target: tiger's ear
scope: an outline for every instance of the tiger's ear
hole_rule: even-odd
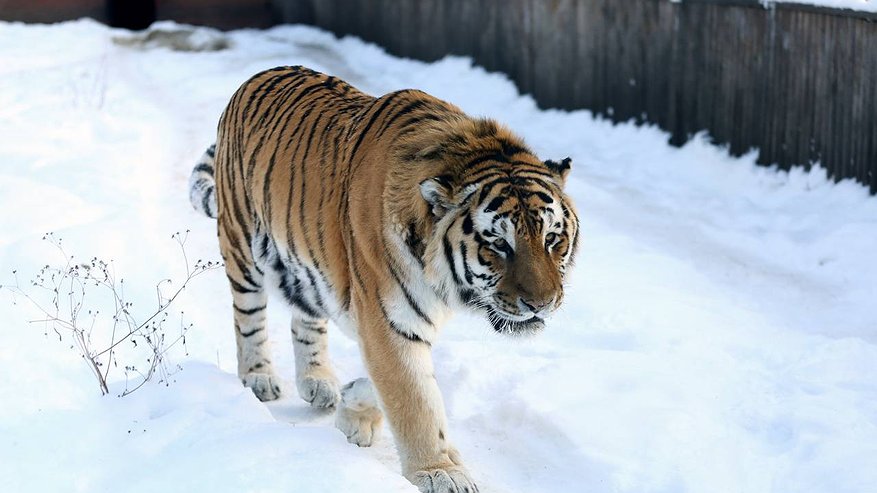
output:
[[[443,217],[447,211],[453,207],[452,187],[450,177],[445,175],[441,175],[436,177],[424,180],[419,185],[422,197],[430,205],[433,216],[437,218]]]
[[[571,169],[571,158],[568,157],[559,162],[551,160],[546,160],[544,163],[549,170],[557,179],[558,184],[563,188],[564,185]]]
[[[419,184],[422,197],[430,205],[433,216],[438,219],[444,216],[448,211],[465,205],[479,186],[476,184],[472,184],[460,190],[456,190],[449,175],[441,175],[423,181]]]

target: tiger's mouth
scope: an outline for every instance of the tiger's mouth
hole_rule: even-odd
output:
[[[545,323],[544,319],[534,316],[530,318],[522,320],[514,318],[513,315],[503,313],[490,306],[487,310],[488,319],[495,331],[501,334],[512,336],[529,336],[534,335],[542,331],[545,327]]]

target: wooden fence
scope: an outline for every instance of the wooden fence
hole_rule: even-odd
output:
[[[284,21],[314,24],[340,34],[352,34],[376,43],[399,55],[432,61],[449,53],[470,56],[481,66],[508,74],[523,92],[532,94],[541,106],[571,109],[586,108],[617,121],[653,122],[671,133],[671,143],[680,145],[698,131],[706,130],[716,143],[726,144],[735,156],[758,148],[760,164],[776,164],[785,169],[818,161],[835,178],[854,178],[877,192],[877,23],[874,15],[785,4],[764,8],[759,0],[686,0],[681,3],[659,0],[271,0]]]

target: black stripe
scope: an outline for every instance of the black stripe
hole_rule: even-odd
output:
[[[297,161],[303,165],[301,171],[301,181],[299,211],[299,215],[301,231],[301,238],[310,257],[315,264],[317,268],[319,268],[312,248],[308,239],[309,232],[308,223],[305,218],[306,194],[306,180],[305,171],[306,161],[309,157],[311,145],[319,123],[322,121],[323,114],[321,111],[312,124],[302,157]],[[310,280],[312,288],[318,293],[314,279],[309,269],[305,269]],[[322,307],[322,302],[318,294],[316,300],[318,306]],[[322,170],[319,170],[319,174],[322,174]],[[294,161],[296,156],[293,156]]]
[[[460,289],[458,292],[459,297],[464,304],[469,304],[475,297],[475,292],[470,289]]]
[[[249,273],[249,262],[246,262],[237,255],[237,253],[243,252],[238,243],[230,241],[232,243],[233,249],[230,253],[232,262],[234,260],[235,265],[244,277],[244,281],[250,284],[254,289],[258,289],[262,287],[261,283],[254,280]]]
[[[333,126],[341,113],[336,113],[327,123],[324,127],[320,135],[318,142],[320,149],[320,171],[319,175],[320,183],[320,189],[319,202],[317,208],[317,218],[316,216],[317,227],[318,247],[321,252],[326,252],[324,225],[326,221],[323,216],[324,212],[325,194],[325,174],[327,152],[325,142],[329,131]]]
[[[357,283],[365,292],[366,286],[365,282],[362,277],[359,270],[358,263],[359,256],[354,254],[351,260],[351,264],[353,276]],[[351,241],[349,235],[348,236],[347,241]]]
[[[442,119],[440,116],[432,114],[425,114],[410,118],[398,125],[401,130],[398,134],[398,137],[403,137],[408,134],[418,130],[419,126],[417,124],[428,121],[441,121]]]
[[[510,158],[512,156],[516,154],[523,153],[530,153],[529,150],[516,144],[510,142],[504,139],[500,139],[499,141],[502,147],[502,153]]]
[[[191,189],[205,189],[213,185],[215,182],[214,178],[202,176],[196,179],[192,185]]]
[[[554,202],[553,198],[549,195],[541,191],[534,191],[536,192],[524,193],[527,195],[532,196],[530,195],[535,195],[541,199],[545,203],[549,204]]]
[[[297,292],[295,293],[291,293],[287,298],[290,303],[295,307],[307,315],[311,317],[318,318],[319,314],[313,309],[301,295],[301,294]]]
[[[413,332],[408,332],[397,326],[395,322],[391,320],[384,306],[382,301],[379,301],[379,306],[381,310],[382,314],[388,325],[392,330],[409,341],[417,343],[423,343],[431,347],[431,343],[423,339]]]
[[[464,276],[466,280],[470,285],[473,283],[473,279],[472,272],[468,264],[467,259],[467,250],[464,242],[460,242],[460,251],[463,262],[464,272]]]
[[[442,187],[446,188],[450,188],[452,185],[453,177],[449,174],[443,174],[435,177],[432,179],[442,185]]]
[[[418,235],[415,222],[412,221],[409,226],[405,242],[410,254],[415,258],[422,269],[426,267],[422,257],[424,249],[424,245],[421,237]]]
[[[445,257],[448,264],[450,268],[453,280],[457,286],[462,284],[460,279],[456,271],[451,245],[446,233],[443,239],[443,244]]]
[[[282,121],[285,125],[288,121],[287,115],[298,100],[288,101],[291,97],[295,96],[297,91],[308,83],[311,79],[304,77],[295,77],[272,95],[272,101],[279,102],[257,112],[253,112],[253,118],[259,116],[259,122],[247,124],[250,136],[255,132],[260,131],[262,135],[256,147],[256,153],[260,150],[266,138],[274,133]]]
[[[202,198],[202,207],[205,212],[209,216],[213,217],[216,211],[211,211],[210,204],[210,197],[215,193],[215,187],[211,186],[204,194]]]
[[[404,93],[404,91],[397,91],[386,96],[385,100],[378,109],[373,112],[369,121],[361,131],[356,143],[351,151],[350,156],[347,160],[351,167],[354,165],[354,160],[356,153],[365,137],[378,118],[392,101],[397,96]]]
[[[425,101],[419,99],[410,103],[390,117],[386,121],[382,127],[378,132],[375,139],[380,139],[384,132],[390,128],[394,122],[403,116],[425,105]]]
[[[483,212],[493,212],[499,209],[503,205],[507,198],[507,197],[501,195],[492,199],[485,208]]]
[[[480,164],[485,162],[492,161],[502,163],[509,163],[508,159],[503,155],[499,153],[495,152],[483,155],[471,160],[464,165],[464,169],[470,170]]]
[[[320,318],[320,317],[316,310],[310,306],[308,302],[302,296],[300,287],[301,281],[297,278],[293,277],[292,285],[290,284],[289,277],[284,275],[280,284],[280,288],[288,302],[296,308],[303,312],[308,316],[312,318]]]
[[[528,173],[536,175],[543,177],[548,178],[553,181],[557,178],[556,176],[544,171],[540,168],[536,166],[531,163],[522,161],[513,161],[512,164],[516,165],[515,174]]]
[[[272,264],[272,268],[279,274],[283,274],[287,273],[287,269],[283,261],[278,254],[275,257]]]
[[[262,238],[261,243],[261,247],[262,257],[268,257],[269,248],[270,242],[270,238],[268,234],[265,234]]]
[[[321,293],[317,287],[315,278],[309,267],[305,266],[304,269],[307,276],[309,280],[311,288],[314,294],[315,301],[319,309],[325,309],[322,299]]]
[[[244,275],[244,280],[250,284],[252,286],[258,288],[262,286],[262,284],[254,279],[253,278],[251,273],[248,268],[247,270],[243,270],[240,272]],[[252,266],[252,264],[249,265]]]
[[[344,83],[343,82],[333,76],[327,76],[326,80],[324,81],[324,85],[328,90],[334,89],[335,85],[339,83],[340,82]]]
[[[290,255],[299,263],[298,250],[296,246],[295,235],[292,226],[293,222],[292,218],[293,208],[292,206],[295,187],[294,186],[295,179],[299,172],[304,173],[304,169],[295,162],[294,158],[297,154],[304,140],[299,138],[293,153],[293,162],[290,168],[290,172],[288,192],[286,206],[286,220],[285,225],[287,229],[286,240]],[[310,115],[315,108],[309,107],[300,118],[298,127],[294,131],[287,144],[287,149],[292,141],[300,132],[304,132],[306,128],[303,123]],[[275,161],[276,151],[272,155],[272,163]],[[304,175],[301,180],[304,181]]]
[[[321,86],[317,85],[305,87],[295,94],[305,81],[304,80],[296,84],[292,84],[289,88],[285,88],[283,93],[278,98],[284,104],[277,104],[275,108],[283,108],[282,111],[273,111],[278,114],[276,119],[272,117],[272,126],[270,130],[262,133],[256,146],[251,155],[249,174],[252,174],[256,166],[256,157],[266,141],[279,131],[278,136],[283,135],[293,119],[288,117],[296,108],[299,102],[312,90]],[[271,177],[275,168],[277,153],[276,149],[271,154],[264,175],[264,180],[262,194],[264,198],[268,198],[270,194]],[[265,217],[271,218],[271,200],[265,200],[266,206]],[[286,102],[286,90],[290,96],[295,95],[295,99]],[[295,137],[301,129],[299,125],[293,133],[290,139]],[[282,121],[283,125],[278,124]]]
[[[580,224],[577,216],[574,215],[571,210],[567,209],[564,205],[564,212],[572,215],[572,219],[576,227],[576,230],[573,238],[572,245],[572,252],[569,258],[574,258],[577,252],[579,245],[579,228]]]
[[[320,334],[326,334],[328,329],[322,324],[312,324],[301,320],[300,327],[311,331],[316,332]]]
[[[402,281],[393,264],[392,260],[387,262],[387,264],[392,276],[401,289],[406,300],[414,312],[423,320],[432,327],[433,323],[422,310],[406,287]]]
[[[471,177],[461,185],[461,188],[471,187],[475,186],[476,190],[480,191],[478,203],[482,203],[489,192],[496,184],[508,184],[514,181],[508,173],[496,169],[492,169],[481,173],[476,179]]]
[[[336,131],[332,146],[329,148],[332,152],[332,159],[330,160],[332,164],[332,169],[329,182],[333,184],[337,183],[337,177],[338,165],[340,160],[341,144],[341,140],[344,132]],[[329,186],[329,198],[333,198],[337,188],[337,186]]]
[[[241,331],[240,327],[236,327],[240,335],[246,338],[248,338],[254,335],[259,332],[263,331],[266,327],[258,327],[249,332],[244,333],[246,332]]]
[[[507,183],[516,185],[535,184],[547,189],[558,189],[557,185],[552,181],[547,182],[540,178],[547,177],[553,181],[552,176],[529,169],[515,169],[511,175],[508,171],[489,167],[470,175],[465,182],[461,186],[462,189],[473,184],[496,177],[490,184]],[[480,202],[487,193],[482,189]],[[483,188],[487,184],[482,184]]]
[[[393,104],[387,108],[385,112],[387,116],[375,131],[376,139],[386,130],[388,126],[389,120],[392,120],[393,116],[396,114],[396,110],[406,102],[406,99],[400,99],[396,98],[398,99],[394,99]],[[409,92],[409,90],[401,90],[397,93],[405,93]]]
[[[259,312],[264,310],[266,308],[266,304],[255,308],[249,309],[243,309],[239,307],[233,303],[233,308],[239,313],[246,315],[252,315]]]
[[[200,163],[193,169],[193,173],[208,173],[211,177],[214,176],[214,169],[213,165],[206,163]]]
[[[250,113],[250,118],[248,123],[252,124],[254,119],[260,115],[264,118],[265,114],[261,111],[262,104],[269,96],[273,96],[272,92],[277,85],[288,80],[293,80],[306,77],[303,73],[294,70],[290,70],[285,73],[274,76],[265,80],[251,92],[249,100],[242,108],[242,110]],[[261,90],[261,94],[255,102],[255,107],[253,104]],[[260,120],[260,124],[264,121],[265,120]]]
[[[515,185],[537,185],[549,190],[560,190],[553,177],[548,176],[548,181],[545,180],[546,175],[541,173],[537,173],[530,170],[523,170],[519,171],[516,171],[512,178]]]
[[[238,227],[235,232],[241,234],[244,238],[244,244],[251,245],[251,237],[249,232],[245,227],[248,223],[243,213],[243,209],[249,208],[249,204],[244,198],[243,202],[238,196],[234,187],[235,183],[235,170],[234,163],[224,169],[229,173],[226,177],[226,184],[220,192],[224,192],[223,198],[226,205],[226,212],[230,209]],[[234,238],[234,245],[239,252],[240,250],[240,243]],[[229,234],[227,238],[231,241],[234,235]],[[226,193],[232,195],[227,198]]]
[[[261,291],[261,288],[252,289],[245,287],[241,284],[236,281],[229,276],[227,276],[233,290],[239,293],[256,293]]]
[[[471,214],[467,214],[463,221],[462,227],[463,231],[463,233],[468,235],[473,233],[473,222],[471,216]]]

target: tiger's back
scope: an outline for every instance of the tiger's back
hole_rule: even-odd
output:
[[[220,241],[243,255],[251,244],[256,265],[273,269],[280,277],[280,290],[289,303],[306,318],[334,318],[344,315],[350,306],[351,270],[347,257],[350,191],[371,182],[379,185],[386,170],[376,169],[381,163],[369,160],[368,169],[361,169],[368,155],[387,151],[386,146],[413,125],[442,113],[460,113],[457,109],[420,91],[412,90],[399,91],[377,98],[364,94],[344,81],[303,67],[281,67],[256,74],[234,94],[220,121],[215,160],[215,174]],[[239,275],[229,274],[232,283],[244,286],[249,276],[246,258],[225,258],[233,264]],[[379,188],[372,191],[373,206],[378,204],[382,192]]]

